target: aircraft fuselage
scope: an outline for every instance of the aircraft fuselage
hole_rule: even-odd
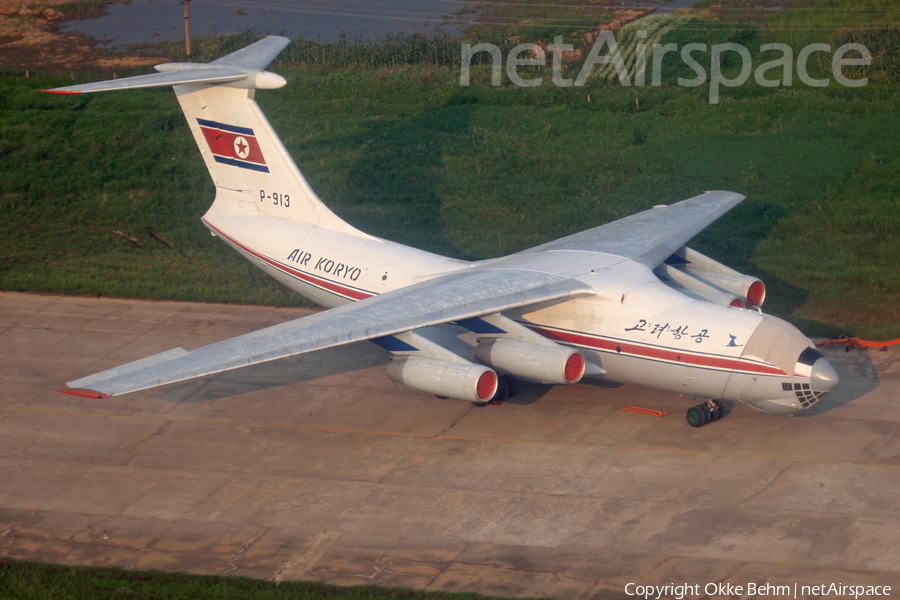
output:
[[[541,271],[543,262],[552,262],[553,269],[592,285],[597,294],[524,309],[508,315],[554,342],[578,348],[603,373],[595,376],[609,381],[646,386],[691,396],[739,401],[773,414],[792,414],[805,410],[831,390],[838,377],[805,336],[788,323],[757,310],[720,305],[693,299],[665,285],[649,268],[617,256],[595,252],[562,250],[534,254],[522,253],[482,263],[499,267]],[[331,308],[377,295],[443,274],[480,264],[452,259],[377,238],[364,239],[304,225],[263,215],[222,215],[215,204],[203,218],[209,230],[281,283],[324,307]]]

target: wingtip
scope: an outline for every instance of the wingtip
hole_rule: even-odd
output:
[[[71,395],[82,397],[101,399],[109,398],[109,395],[98,391],[84,388],[70,388],[58,390],[58,392]]]
[[[66,90],[58,89],[45,89],[40,91],[54,94],[67,95],[71,95],[80,94],[83,92],[77,91]]]

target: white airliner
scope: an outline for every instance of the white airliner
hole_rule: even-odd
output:
[[[758,309],[766,294],[762,281],[739,273],[685,246],[692,237],[744,199],[737,193],[714,191],[647,211],[502,258],[473,262],[451,259],[367,235],[335,216],[312,191],[253,99],[256,90],[282,87],[286,81],[265,69],[290,40],[272,36],[208,64],[172,63],[157,66],[155,74],[48,90],[63,95],[172,85],[216,187],[215,201],[201,220],[211,233],[286,286],[330,310],[190,351],[178,348],[68,383],[67,394],[104,398],[362,340],[375,341],[395,355],[386,371],[392,380],[424,392],[481,404],[505,400],[519,380],[564,385],[576,384],[584,377],[647,386],[707,400],[687,410],[688,423],[699,427],[722,416],[723,400],[740,401],[772,414],[787,415],[807,410],[839,383],[834,369],[797,328]]]

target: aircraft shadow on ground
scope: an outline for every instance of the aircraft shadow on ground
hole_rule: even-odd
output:
[[[250,366],[174,385],[153,394],[152,398],[179,403],[199,403],[288,385],[292,385],[356,372],[386,364],[390,361],[390,354],[370,342],[360,342],[311,352],[296,356]]]
[[[293,385],[357,372],[385,365],[390,361],[390,354],[370,342],[360,342],[344,346],[326,349],[244,368],[174,385],[154,393],[152,398],[179,403],[200,403],[289,385]],[[835,360],[835,367],[843,380],[837,389],[798,417],[817,416],[845,406],[876,389],[880,382],[874,365],[866,354],[857,354],[852,362]],[[517,381],[514,396],[504,401],[508,404],[526,406],[536,403],[548,394],[555,386],[521,381]],[[602,389],[617,389],[625,384],[593,379],[585,379],[579,384]],[[735,404],[727,400],[723,407],[723,417],[732,412]],[[860,352],[852,349],[851,354]]]
[[[846,353],[841,350],[833,349],[825,352],[826,357],[832,364],[840,377],[841,381],[833,392],[811,407],[804,415],[809,416],[817,416],[845,406],[875,390],[880,384],[877,367],[866,352],[858,349],[851,349]]]
[[[514,395],[503,402],[513,405],[520,405],[525,406],[533,404],[537,402],[549,393],[553,389],[553,385],[542,384],[520,381],[516,381]]]

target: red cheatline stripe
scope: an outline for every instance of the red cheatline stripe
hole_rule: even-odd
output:
[[[682,364],[727,370],[731,371],[735,370],[753,373],[759,372],[764,374],[785,376],[786,372],[771,366],[743,362],[739,359],[715,357],[693,354],[686,352],[638,345],[601,338],[597,338],[584,334],[552,330],[540,327],[529,325],[531,329],[552,340],[614,352],[618,346],[622,353],[658,360],[664,360]],[[356,300],[361,300],[375,295],[338,285],[291,268],[260,254],[223,233],[204,219],[202,220],[218,234],[253,256],[282,271],[325,290]]]
[[[759,372],[765,374],[786,376],[785,371],[766,365],[762,366],[750,363],[742,363],[740,359],[715,357],[693,354],[682,351],[643,346],[602,338],[598,338],[576,333],[552,330],[534,326],[528,326],[533,330],[548,338],[553,340],[615,352],[616,348],[620,348],[622,353],[658,360],[663,360],[687,365],[729,370],[736,370],[754,373]]]
[[[361,300],[373,296],[373,294],[335,284],[329,281],[315,277],[298,270],[292,269],[257,252],[242,244],[219,230],[203,218],[203,222],[220,235],[253,256],[282,271],[306,282],[336,294],[355,300]]]
[[[76,396],[91,398],[96,398],[101,399],[110,398],[107,394],[93,390],[88,389],[84,388],[73,388],[69,389],[58,390],[59,392]]]

